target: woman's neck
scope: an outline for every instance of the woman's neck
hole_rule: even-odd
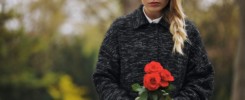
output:
[[[162,16],[162,13],[160,12],[152,12],[148,10],[144,7],[143,8],[146,14],[151,20],[156,19]]]

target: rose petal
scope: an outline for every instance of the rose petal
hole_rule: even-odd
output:
[[[165,87],[169,86],[169,82],[165,81],[161,81],[160,84],[161,87]]]
[[[144,79],[144,85],[148,90],[152,91],[157,90],[160,86],[160,84],[159,84],[161,80],[161,78],[158,73],[152,73],[150,74],[145,74]]]
[[[145,68],[144,69],[145,72],[148,73],[161,72],[159,71],[163,70],[163,68],[160,63],[155,61],[151,61],[150,63],[146,64]]]

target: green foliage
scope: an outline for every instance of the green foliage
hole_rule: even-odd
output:
[[[55,100],[89,100],[83,97],[80,96],[83,96],[85,94],[87,89],[83,87],[80,87],[74,84],[70,76],[68,75],[61,75],[59,79],[59,80],[58,84],[50,86],[48,90],[51,95],[54,99]]]
[[[169,91],[174,88],[172,87],[174,86],[170,85],[166,88],[160,88],[154,91],[148,91],[144,86],[140,86],[140,84],[136,83],[134,84],[132,84],[131,87],[133,91],[138,92],[138,97],[136,97],[136,100],[148,100],[150,97],[150,100],[162,100],[160,99],[167,100],[171,100],[171,99],[168,92]]]
[[[197,4],[199,2],[196,0],[192,0],[188,2],[184,2],[184,7],[189,19],[193,20],[200,31],[203,40],[211,61],[214,66],[215,70],[215,87],[214,96],[211,98],[214,100],[229,100],[231,92],[232,72],[232,68],[234,64],[234,60],[238,41],[239,27],[239,14],[237,5],[235,5],[235,3],[228,0],[225,0],[220,3],[219,2],[213,5],[209,8],[205,10],[199,8]]]
[[[133,91],[137,92],[141,92],[141,86],[137,83],[133,84],[132,87]]]
[[[58,28],[57,27],[61,24],[62,20],[56,20],[59,14],[52,17],[43,23],[40,24],[35,21],[32,22],[37,24],[35,26],[39,27],[38,29],[31,32],[27,32],[23,27],[17,30],[7,30],[4,25],[7,21],[17,16],[12,16],[13,12],[5,12],[0,14],[0,67],[0,99],[3,100],[51,100],[52,96],[48,91],[48,89],[59,81],[59,77],[61,77],[61,73],[67,73],[73,77],[74,81],[78,86],[93,88],[93,84],[89,81],[94,67],[94,62],[96,55],[95,51],[91,50],[90,54],[83,54],[84,49],[82,44],[84,44],[82,38],[77,36],[65,36],[56,34]],[[94,91],[91,90],[84,92],[84,98],[95,98]],[[51,23],[49,22],[53,23],[52,26],[47,26]],[[67,40],[66,42],[63,40]]]
[[[14,17],[13,14],[12,10],[9,12],[1,12],[0,15],[0,51],[0,72],[1,70],[0,77],[0,99],[3,100],[18,100],[22,98],[26,100],[33,99],[39,100],[37,99],[46,99],[46,100],[50,99],[49,95],[44,91],[46,86],[47,86],[53,83],[56,79],[56,74],[48,70],[44,70],[46,69],[48,64],[40,63],[41,66],[46,64],[46,68],[45,65],[43,68],[38,66],[33,66],[39,64],[34,64],[35,62],[39,62],[41,61],[36,61],[37,59],[32,59],[37,56],[35,55],[47,54],[45,53],[47,49],[33,49],[38,45],[46,45],[44,41],[44,43],[38,42],[38,38],[30,38],[29,36],[25,35],[25,33],[23,29],[16,30],[14,31],[10,31],[5,28],[5,22],[9,20]],[[38,94],[42,94],[43,96],[42,98],[38,97],[37,98]],[[39,60],[44,60],[46,56],[44,58],[40,58]],[[42,93],[38,93],[38,91],[40,92]]]

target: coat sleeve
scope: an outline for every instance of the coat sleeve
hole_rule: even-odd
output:
[[[189,38],[191,42],[190,53],[188,59],[189,57],[188,63],[184,84],[182,88],[176,97],[172,98],[175,100],[209,100],[209,99],[213,93],[214,73],[213,67],[211,63],[208,59],[207,53],[205,49],[204,45],[200,36],[200,34],[196,27],[191,23],[190,22],[186,24],[189,25],[187,29],[187,32],[189,32],[190,36]]]
[[[94,73],[93,74],[93,81],[97,92],[99,96],[99,100],[129,100],[129,97],[126,91],[122,88],[121,88],[119,84],[120,72],[119,56],[118,49],[118,42],[117,35],[120,29],[121,23],[118,20],[114,21],[107,32],[103,41],[100,48],[98,58],[96,65],[96,69]]]

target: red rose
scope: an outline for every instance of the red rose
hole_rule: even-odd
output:
[[[161,79],[160,84],[161,87],[168,87],[169,86],[169,82],[167,81],[163,81],[165,80]]]
[[[160,75],[163,80],[166,81],[174,81],[174,78],[168,70],[164,69],[160,71]]]
[[[168,86],[170,81],[174,81],[174,78],[168,70],[164,69],[160,71],[160,75],[161,79],[160,85],[163,87],[167,87]]]
[[[158,72],[162,70],[163,70],[163,68],[160,63],[155,61],[151,61],[150,63],[146,64],[145,68],[144,69],[145,72],[147,73],[151,73]]]
[[[157,90],[160,86],[161,77],[160,77],[159,73],[152,73],[148,74],[145,74],[144,77],[144,87],[146,88],[150,91],[152,91]]]

